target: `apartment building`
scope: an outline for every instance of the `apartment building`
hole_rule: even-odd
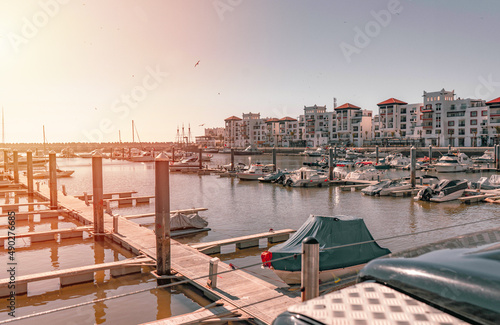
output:
[[[481,133],[480,134],[481,142],[485,145],[491,146],[495,144],[500,144],[500,97],[486,102],[488,109],[488,116],[486,125],[482,125]]]
[[[372,111],[368,110],[363,110],[359,107],[350,103],[347,103],[335,108],[335,113],[334,117],[335,121],[332,125],[332,144],[345,145],[362,146],[365,140],[369,140],[372,139]]]
[[[280,119],[272,118],[265,120],[266,126],[266,140],[263,144],[270,147],[289,147],[294,145],[299,139],[299,124],[298,120],[290,117],[285,117]]]
[[[478,146],[483,145],[482,138],[477,134],[481,132],[481,126],[487,125],[488,113],[488,109],[484,100],[465,98],[467,99],[456,98],[454,91],[447,91],[443,89],[441,91],[429,92],[424,92],[423,96],[424,100],[424,104],[421,110],[422,114],[421,118],[425,141],[425,145],[448,146],[448,145],[461,147],[466,146]]]
[[[373,120],[373,136],[375,140],[391,138],[398,138],[403,139],[407,138],[416,139],[424,137],[421,124],[421,109],[423,105],[422,103],[410,104],[395,98],[390,98],[377,104],[379,108],[379,115],[375,116]]]
[[[305,140],[306,146],[313,147],[326,146],[330,139],[330,126],[334,113],[332,112],[327,112],[326,106],[319,106],[315,105],[313,106],[304,106],[304,115],[299,118],[299,126],[303,130],[300,132],[302,140]]]

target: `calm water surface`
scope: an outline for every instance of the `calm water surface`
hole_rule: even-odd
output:
[[[263,232],[270,229],[299,228],[310,214],[334,216],[345,215],[360,217],[364,219],[374,238],[384,238],[403,234],[407,234],[491,218],[498,215],[498,206],[491,204],[466,205],[458,202],[434,203],[415,201],[411,198],[375,197],[364,196],[357,192],[341,192],[338,187],[310,188],[287,188],[273,184],[265,184],[215,176],[203,176],[183,174],[170,174],[171,210],[198,207],[204,207],[209,209],[199,214],[207,218],[212,231],[178,239],[183,243],[205,242]],[[46,320],[55,323],[67,323],[69,318],[76,323],[100,323],[105,322],[138,323],[185,313],[199,308],[199,304],[207,304],[186,288],[177,288],[173,290],[154,290],[144,293],[36,318],[33,322]],[[30,247],[19,248],[17,258],[23,262],[19,268],[19,275],[124,259],[129,257],[130,253],[111,243],[96,244],[91,238],[65,240],[58,244],[37,243]],[[131,275],[110,280],[109,274],[104,273],[92,284],[84,284],[50,291],[50,283],[37,283],[38,289],[32,297],[18,297],[18,315],[22,315],[131,291],[155,286],[155,281],[148,275]],[[113,160],[103,160],[104,192],[136,190],[138,195],[154,195],[154,163],[135,163]],[[385,240],[379,243],[394,252],[453,236],[500,226],[500,220],[495,220],[417,235]],[[59,168],[76,170],[73,177],[58,180],[59,189],[64,184],[69,195],[81,195],[84,191],[92,193],[91,172],[91,159],[58,159]],[[222,247],[221,260],[239,267],[260,262],[260,253],[267,248],[267,242],[261,241],[261,247],[237,251],[231,247]],[[18,232],[37,231],[74,226],[76,222],[59,217],[56,221],[41,220],[35,225],[18,221]],[[314,158],[297,156],[278,156],[278,168],[298,169],[304,161],[314,161]],[[114,214],[126,215],[154,212],[154,204],[146,204],[122,209],[112,205]],[[247,271],[276,285],[283,285],[271,270],[252,267]],[[464,178],[474,181],[489,174],[455,174],[437,175],[442,178]],[[229,155],[215,154],[211,165],[223,165],[229,163]],[[252,156],[252,162],[272,163],[270,155]],[[410,172],[389,170],[387,177],[407,176]],[[147,227],[154,221],[152,217],[134,220]],[[248,163],[250,158],[238,156],[235,161]],[[0,319],[5,319],[4,306],[0,306]],[[139,312],[130,312],[131,305]],[[3,222],[0,230],[4,232],[5,227]]]

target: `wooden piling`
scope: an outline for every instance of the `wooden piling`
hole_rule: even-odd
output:
[[[13,150],[13,161],[14,179],[14,183],[19,183],[19,167],[18,156],[18,152],[17,150]]]
[[[273,171],[276,172],[277,168],[277,160],[276,153],[277,155],[276,149],[274,146],[272,150],[273,166]]]
[[[28,195],[31,196],[34,194],[33,188],[34,190],[33,183],[33,165],[32,152],[33,151],[29,150],[27,152],[27,181]]]
[[[379,146],[377,145],[375,150],[376,156],[376,164],[380,163],[379,162]]]
[[[9,159],[7,150],[4,149],[3,153],[4,155],[4,165],[3,163],[4,169],[4,173],[7,173],[8,169],[8,163]]]
[[[199,168],[201,171],[202,167],[202,148],[199,148]]]
[[[334,161],[333,154],[334,156],[333,150],[334,152],[333,148],[329,148],[329,161],[328,159],[329,167],[329,179],[330,181],[333,180],[333,173],[334,165]]]
[[[155,224],[156,246],[156,257],[157,267],[156,271],[158,276],[171,275],[171,258],[170,235],[170,204],[169,171],[169,159],[163,152],[155,158]]]
[[[215,289],[217,288],[217,280],[218,266],[219,258],[211,258],[209,262],[209,278],[207,282],[207,284],[210,288]]]
[[[93,197],[93,201],[92,199],[93,207],[94,231],[94,235],[104,235],[104,222],[103,199],[103,188],[102,165],[102,154],[97,150],[92,156],[92,163]]]
[[[234,150],[235,149],[231,148],[231,171],[232,171],[236,170],[234,168]]]
[[[410,174],[411,184],[412,188],[415,188],[416,184],[415,174],[416,166],[416,148],[412,146],[410,150],[410,157],[411,161],[410,168]]]
[[[50,209],[53,210],[57,209],[57,175],[56,168],[57,170],[56,163],[56,154],[54,151],[50,151],[52,152],[49,152],[49,178],[50,200]]]
[[[429,164],[432,164],[432,153],[433,155],[432,150],[432,145],[429,145],[429,153],[428,151],[429,159]]]
[[[319,242],[313,237],[306,237],[302,242],[302,257],[301,280],[301,293],[302,301],[309,300],[319,296]]]

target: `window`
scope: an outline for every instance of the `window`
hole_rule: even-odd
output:
[[[460,127],[464,127],[465,125],[465,120],[459,120],[458,123],[459,128]]]
[[[455,122],[453,121],[448,121],[448,126],[454,126]]]
[[[470,113],[470,117],[476,117],[477,115],[477,111],[471,111]]]
[[[426,134],[432,134],[432,130],[426,130]]]
[[[461,135],[465,135],[465,129],[459,129],[458,132],[459,130],[458,134]]]
[[[470,125],[477,125],[477,120],[476,119],[472,119],[471,121],[470,119]]]
[[[455,105],[453,103],[450,107],[451,110],[454,110],[455,109]]]
[[[481,116],[487,116],[487,110],[483,110],[481,113]]]
[[[471,134],[477,134],[477,128],[471,128],[470,131]]]
[[[436,106],[436,111],[440,111],[441,109],[441,103],[437,103]]]
[[[462,103],[460,109],[464,110],[465,108],[466,110],[466,104],[464,103]]]
[[[441,130],[440,129],[436,129],[435,132],[437,134],[441,134]]]

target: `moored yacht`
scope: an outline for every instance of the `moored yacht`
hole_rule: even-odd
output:
[[[272,172],[272,166],[263,165],[259,163],[255,164],[252,164],[249,169],[241,172],[238,172],[237,175],[240,180],[257,180],[261,177],[263,177],[267,175]]]
[[[440,173],[449,172],[462,172],[467,170],[472,166],[471,161],[469,157],[464,153],[460,153],[456,154],[449,153],[442,156],[439,160],[434,166],[437,172],[442,172]]]
[[[303,167],[290,173],[284,180],[283,185],[287,186],[296,187],[320,187],[324,185],[328,184],[328,176],[320,171],[307,167]]]
[[[443,202],[455,200],[462,196],[465,191],[468,187],[468,183],[467,180],[449,180],[445,179],[437,184],[430,186],[424,188],[419,191],[415,199],[424,201]]]
[[[389,195],[393,192],[398,191],[407,190],[411,188],[411,184],[401,179],[396,179],[394,180],[385,180],[373,185],[371,185],[361,190],[362,194],[373,196],[377,195],[381,196],[385,196]]]

